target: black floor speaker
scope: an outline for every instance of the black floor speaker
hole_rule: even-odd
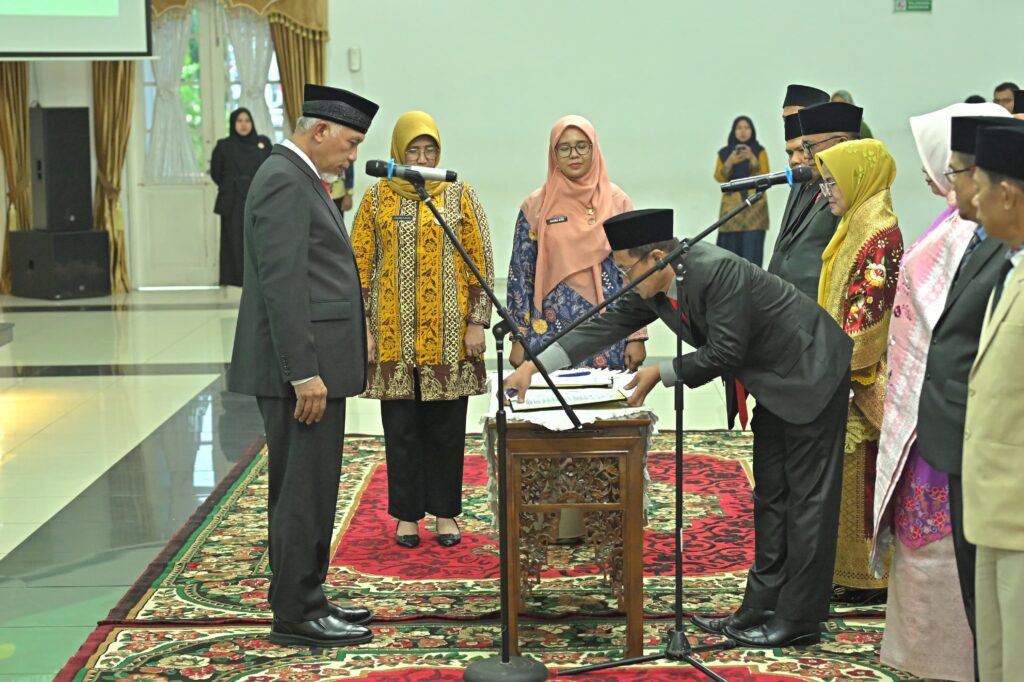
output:
[[[10,260],[13,296],[56,300],[105,296],[110,294],[109,245],[108,232],[101,230],[55,232],[34,230],[9,232]]]
[[[61,231],[66,230],[89,230],[93,228],[89,109],[84,107],[66,108],[49,108],[33,107],[29,109],[30,117],[29,133],[30,141],[33,215],[32,229]]]

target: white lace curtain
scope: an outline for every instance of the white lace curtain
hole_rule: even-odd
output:
[[[225,31],[233,50],[241,88],[239,106],[249,109],[252,114],[254,124],[258,133],[273,139],[273,127],[265,93],[268,82],[268,72],[274,51],[268,19],[245,7],[224,10]]]
[[[189,46],[190,24],[191,18],[189,13],[173,10],[165,13],[152,22],[153,55],[157,57],[152,63],[156,89],[150,145],[146,159],[144,173],[147,182],[201,182],[202,176],[197,165],[180,90],[185,55]]]

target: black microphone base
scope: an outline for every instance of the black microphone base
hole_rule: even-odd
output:
[[[510,657],[508,662],[502,662],[501,657],[497,655],[486,659],[475,661],[466,668],[463,679],[467,682],[541,682],[548,679],[550,674],[547,668],[537,660],[528,657],[520,656]]]

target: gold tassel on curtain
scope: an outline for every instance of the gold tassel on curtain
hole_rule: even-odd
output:
[[[273,13],[269,19],[279,69],[286,116],[292,129],[301,113],[303,100],[303,86],[307,83],[322,84],[324,77],[325,49],[328,36],[326,31],[314,30],[300,26],[283,15]]]
[[[7,207],[3,241],[3,255],[0,267],[0,292],[9,294],[11,287],[9,244],[9,232],[30,229],[32,223],[29,130],[28,71],[26,62],[0,62],[0,150],[2,150],[7,188]]]
[[[121,180],[131,127],[135,70],[135,61],[106,61],[92,63],[94,117],[94,132],[97,162],[97,182],[94,206],[94,226],[108,232],[110,247],[110,272],[112,292],[127,292],[129,288],[125,242],[123,209],[120,202]]]

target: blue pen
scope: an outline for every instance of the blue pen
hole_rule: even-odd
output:
[[[577,377],[588,376],[591,372],[588,370],[581,371],[564,373],[559,374],[557,378]]]

